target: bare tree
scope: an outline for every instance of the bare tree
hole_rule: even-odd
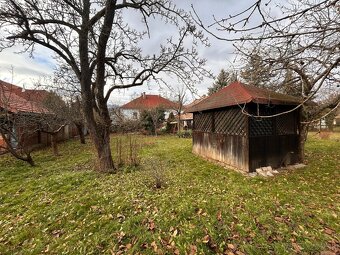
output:
[[[59,156],[58,143],[58,135],[69,122],[68,117],[70,114],[70,109],[62,98],[58,95],[56,93],[50,92],[47,97],[43,100],[42,104],[48,111],[48,113],[42,114],[37,121],[41,132],[48,134],[51,138],[51,146],[53,150],[53,154],[56,156]]]
[[[130,118],[126,118],[119,107],[115,107],[110,109],[112,122],[112,130],[113,132],[124,133],[130,133],[137,132],[141,131],[141,122],[137,117],[132,119]]]
[[[41,86],[57,94],[66,104],[61,111],[57,109],[57,112],[60,112],[62,117],[67,120],[69,124],[74,124],[76,127],[79,135],[80,143],[85,144],[85,131],[86,123],[85,118],[82,107],[81,90],[78,78],[72,70],[68,65],[63,63],[59,60],[59,64],[55,70],[53,77],[46,77],[44,83],[45,85],[40,84],[37,86]]]
[[[23,141],[23,137],[28,137],[32,130],[28,131],[26,128],[25,132],[18,133],[15,128],[21,128],[26,127],[29,118],[26,114],[14,115],[5,111],[1,111],[0,122],[0,135],[5,143],[0,145],[0,150],[11,153],[14,157],[20,160],[27,162],[29,165],[34,166],[35,164],[31,155],[32,149],[31,147],[26,146],[24,142],[19,141]]]
[[[310,0],[294,1],[288,1],[278,5],[277,2],[257,0],[245,10],[221,20],[217,20],[209,26],[205,26],[196,14],[196,20],[200,26],[217,39],[234,42],[236,48],[241,57],[251,58],[255,49],[257,54],[271,71],[279,73],[278,79],[285,82],[280,91],[298,93],[304,102],[300,105],[302,117],[299,135],[299,160],[304,161],[304,146],[309,123],[320,118],[320,114],[325,114],[324,109],[333,109],[338,106],[340,101],[339,84],[339,73],[340,51],[339,43],[340,33],[340,16],[338,0],[332,0],[314,1]],[[316,104],[312,107],[308,107],[308,102],[329,98],[333,94],[332,100],[328,100],[326,104]]]
[[[184,110],[184,107],[187,101],[187,95],[188,89],[187,87],[183,85],[178,87],[173,90],[173,97],[172,95],[173,100],[171,101],[175,102],[175,108],[173,109],[176,113],[178,118],[177,126],[177,130],[178,134],[180,133],[181,129],[181,117]]]
[[[69,118],[72,124],[73,122],[75,126],[76,126],[81,144],[85,144],[86,143],[85,136],[85,129],[86,125],[84,115],[82,111],[81,102],[81,101],[78,96],[73,100],[75,101],[70,101],[69,110],[70,108]]]
[[[4,83],[0,88],[0,137],[3,143],[0,143],[0,150],[3,152],[8,152],[18,159],[26,162],[33,167],[35,164],[31,155],[32,149],[34,149],[25,142],[40,129],[36,124],[35,120],[40,113],[35,113],[41,108],[36,106],[34,102],[29,102],[16,95],[15,87],[8,83]]]
[[[200,59],[196,47],[197,43],[208,44],[202,32],[196,29],[189,14],[175,6],[171,0],[120,0],[84,0],[80,1],[66,0],[48,0],[44,1],[28,0],[0,0],[0,37],[1,48],[10,47],[17,44],[23,45],[25,51],[33,52],[37,44],[51,50],[75,73],[80,85],[82,107],[90,134],[97,152],[99,169],[103,171],[111,171],[115,169],[111,155],[110,140],[110,127],[111,123],[107,103],[113,90],[143,85],[148,79],[157,78],[157,74],[164,72],[173,73],[189,86],[195,84],[194,81],[207,74],[204,68],[205,60]],[[167,39],[164,45],[150,54],[145,53],[139,43],[152,35],[150,23],[155,20],[166,23],[177,29],[177,35]],[[143,23],[136,30],[126,18],[131,14],[140,16]],[[191,44],[185,44],[189,39]],[[190,45],[189,49],[184,45]]]

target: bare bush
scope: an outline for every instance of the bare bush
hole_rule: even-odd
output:
[[[116,166],[117,169],[120,169],[124,167],[136,167],[141,164],[140,163],[140,159],[139,154],[141,147],[141,142],[134,136],[129,136],[129,135],[124,137],[120,136],[115,138],[114,141],[114,154]]]
[[[111,125],[111,132],[118,133],[133,133],[138,132],[142,129],[141,124],[142,123],[138,120],[123,119]]]
[[[168,183],[168,176],[165,170],[164,164],[161,160],[154,158],[149,158],[148,160],[144,162],[144,166],[146,171],[146,176],[145,182],[146,180],[146,185],[155,189],[160,189],[165,187]]]

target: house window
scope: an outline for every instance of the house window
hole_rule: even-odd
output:
[[[137,112],[133,112],[133,119],[137,119],[138,117],[138,113]]]

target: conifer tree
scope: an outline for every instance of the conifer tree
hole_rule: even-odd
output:
[[[233,82],[237,81],[237,73],[233,71],[227,71],[223,69],[222,68],[219,74],[216,79],[216,80],[212,86],[213,87],[208,88],[208,95],[210,95],[218,91],[224,87],[228,85]]]
[[[240,73],[240,78],[247,84],[259,87],[269,87],[271,86],[270,81],[273,76],[272,71],[271,73],[271,68],[268,64],[264,62],[261,56],[257,50],[255,48],[255,52],[246,58],[246,63],[244,67],[242,69]]]

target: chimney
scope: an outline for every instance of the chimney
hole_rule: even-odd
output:
[[[145,99],[146,97],[146,93],[144,91],[142,94],[142,98]]]

